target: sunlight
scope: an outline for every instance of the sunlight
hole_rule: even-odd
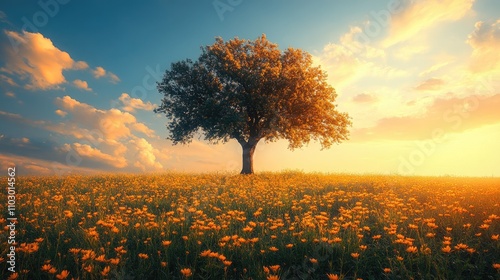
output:
[[[438,175],[473,176],[499,176],[498,166],[500,166],[500,151],[498,147],[500,136],[500,125],[491,125],[455,134],[449,134],[446,141],[436,145],[434,153],[426,159],[426,162],[421,167],[419,174]]]

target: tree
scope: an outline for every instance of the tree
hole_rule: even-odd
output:
[[[235,38],[225,43],[222,38],[217,38],[213,45],[202,47],[202,53],[196,62],[189,59],[171,64],[171,69],[166,71],[162,81],[157,83],[158,90],[164,97],[160,106],[155,109],[155,113],[164,113],[169,120],[167,127],[170,132],[169,139],[175,144],[185,144],[190,142],[195,133],[203,133],[205,139],[211,143],[226,142],[231,139],[237,140],[242,147],[243,157],[241,174],[253,174],[253,154],[258,143],[262,138],[266,141],[274,141],[278,139],[288,139],[290,149],[298,148],[314,140],[318,140],[323,148],[328,148],[333,144],[348,139],[348,128],[351,124],[348,114],[337,112],[335,103],[336,95],[335,91],[326,81],[327,75],[318,67],[313,67],[311,55],[299,49],[289,48],[281,52],[276,44],[269,42],[263,34],[254,41]]]

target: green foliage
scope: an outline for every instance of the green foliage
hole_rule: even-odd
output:
[[[327,75],[320,68],[313,66],[311,56],[302,50],[289,48],[282,52],[263,35],[254,41],[235,39],[225,42],[219,37],[213,45],[202,48],[202,55],[195,62],[189,59],[171,64],[171,69],[167,70],[162,81],[158,83],[158,91],[164,95],[161,105],[155,109],[155,113],[164,113],[169,121],[167,128],[171,132],[169,139],[175,143],[188,143],[195,133],[202,131],[206,140],[214,143],[237,139],[242,145],[249,143],[254,147],[261,138],[269,142],[279,139],[287,139],[292,149],[302,146],[312,140],[318,140],[325,149],[348,138],[347,128],[351,123],[347,114],[337,112],[334,104],[336,96],[335,91],[326,81]]]

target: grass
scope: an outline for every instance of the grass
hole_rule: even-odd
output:
[[[0,269],[12,278],[27,279],[500,279],[500,179],[494,178],[417,177],[334,175],[287,173],[265,173],[247,176],[210,174],[112,175],[53,177],[18,177],[16,183],[16,215],[18,219],[16,238],[16,274],[8,273],[7,219],[1,217]],[[6,203],[2,203],[0,211],[7,214]],[[0,199],[7,202],[7,193],[2,192]]]

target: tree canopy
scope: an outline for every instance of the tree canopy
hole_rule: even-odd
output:
[[[164,95],[161,105],[155,109],[155,113],[164,113],[168,120],[169,139],[174,143],[189,143],[198,131],[211,143],[226,142],[231,139],[235,139],[241,144],[243,151],[243,164],[242,173],[253,173],[253,153],[259,140],[272,141],[285,138],[289,143],[289,148],[295,149],[316,139],[324,149],[348,139],[350,119],[347,113],[338,112],[334,103],[337,96],[333,87],[326,82],[327,74],[319,67],[313,66],[311,54],[299,49],[289,48],[281,52],[277,45],[270,42],[263,35],[254,41],[235,38],[226,42],[218,37],[213,45],[202,47],[202,53],[196,62],[189,59],[173,63],[157,86],[159,92]]]

